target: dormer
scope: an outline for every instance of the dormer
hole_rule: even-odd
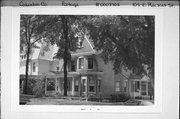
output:
[[[80,39],[78,41],[78,48],[81,48],[79,49],[83,48],[83,41],[84,40]]]

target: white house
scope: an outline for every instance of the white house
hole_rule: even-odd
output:
[[[72,56],[71,61],[68,65],[68,95],[73,96],[83,96],[96,95],[109,96],[113,94],[127,93],[131,95],[131,97],[149,97],[149,91],[150,87],[149,78],[146,76],[141,77],[139,76],[133,76],[131,71],[124,71],[116,75],[113,70],[113,64],[109,61],[106,65],[100,57],[98,52],[93,49],[93,43],[89,39],[85,38],[83,42],[81,43],[79,48],[76,52],[72,52],[71,55]],[[55,94],[63,95],[63,90],[64,92],[63,85],[64,81],[63,66],[63,60],[53,59],[54,55],[57,51],[58,48],[55,46],[49,46],[49,50],[45,52],[43,50],[44,45],[40,45],[40,49],[34,49],[30,57],[29,70],[29,77],[34,78],[39,77],[37,76],[42,76],[46,77],[46,95],[57,95]],[[23,54],[21,54],[20,59],[20,77],[22,80],[25,76],[25,66],[26,56]]]

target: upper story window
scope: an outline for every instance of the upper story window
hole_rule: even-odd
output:
[[[83,47],[83,42],[81,40],[79,43],[80,48],[81,47]]]
[[[75,60],[72,60],[71,63],[71,71],[75,71],[76,70],[76,66],[74,65],[76,65]]]
[[[26,54],[22,54],[21,57],[21,59],[26,59]]]
[[[59,71],[59,67],[57,67],[57,73]]]
[[[33,63],[33,72],[37,71],[36,70],[36,63]]]
[[[88,58],[88,69],[93,69],[93,58]]]
[[[79,48],[83,48],[83,43],[82,39],[79,39],[78,42],[78,46]]]
[[[84,67],[84,58],[79,58],[79,69],[83,69]]]
[[[20,55],[21,59],[23,59],[23,55]]]

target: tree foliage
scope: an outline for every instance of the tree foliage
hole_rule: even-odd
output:
[[[20,49],[21,51],[25,51],[29,48],[38,48],[38,45],[37,47],[36,42],[40,42],[42,40],[43,36],[43,32],[44,28],[42,27],[43,25],[41,24],[44,24],[45,20],[46,17],[39,15],[21,15],[20,22],[20,44],[21,42]]]
[[[51,43],[52,45],[56,44],[58,47],[59,48],[54,58],[63,59],[64,61],[64,96],[67,96],[67,65],[68,63],[71,59],[71,52],[75,52],[79,45],[79,40],[83,40],[83,36],[81,26],[81,16],[65,15],[48,15],[50,16],[46,16],[46,21],[43,26],[45,26],[44,29],[43,37],[45,38],[45,41]]]
[[[88,16],[84,23],[84,26],[86,26],[88,35],[89,35],[90,39],[92,39],[96,50],[100,51],[101,52],[101,56],[104,60],[106,64],[109,61],[113,62],[114,69],[115,73],[121,73],[122,69],[128,70],[132,70],[134,74],[139,75],[147,75],[150,79],[151,88],[150,95],[150,99],[152,98],[154,87],[154,51],[155,41],[154,34],[155,36],[154,30],[155,26],[154,21],[155,16],[116,16],[108,15],[106,16]]]
[[[41,25],[44,24],[46,20],[45,21],[46,17],[45,16],[37,15],[21,15],[20,22],[20,52],[25,54],[26,56],[26,63],[25,78],[24,89],[23,93],[26,94],[27,94],[28,90],[27,86],[28,78],[29,65],[30,59],[30,55],[32,51],[32,48],[39,48],[36,43],[39,42],[41,42],[43,38],[44,28],[46,26]]]
[[[89,16],[89,17],[84,24],[87,28],[88,30],[88,34],[93,41],[94,45],[95,45],[95,49],[101,51],[101,55],[105,62],[112,61],[114,64],[114,69],[116,73],[121,71],[121,67],[124,66],[132,70],[137,73],[141,73],[144,69],[144,65],[148,65],[149,70],[154,68],[154,16],[113,16],[107,15],[109,16]]]

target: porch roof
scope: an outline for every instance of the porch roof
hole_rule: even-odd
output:
[[[105,74],[103,72],[91,70],[81,70],[77,72],[67,72],[67,77],[76,77],[82,75],[100,75]],[[51,71],[47,73],[44,75],[49,76],[60,77],[64,77],[64,72],[62,71],[58,72],[54,71]]]
[[[150,81],[149,77],[145,75],[131,75],[130,78],[130,80],[134,80],[145,81]]]
[[[28,75],[28,78],[31,79],[38,79],[42,77],[42,75]],[[25,75],[23,74],[21,74],[20,77],[20,79],[25,79]]]

